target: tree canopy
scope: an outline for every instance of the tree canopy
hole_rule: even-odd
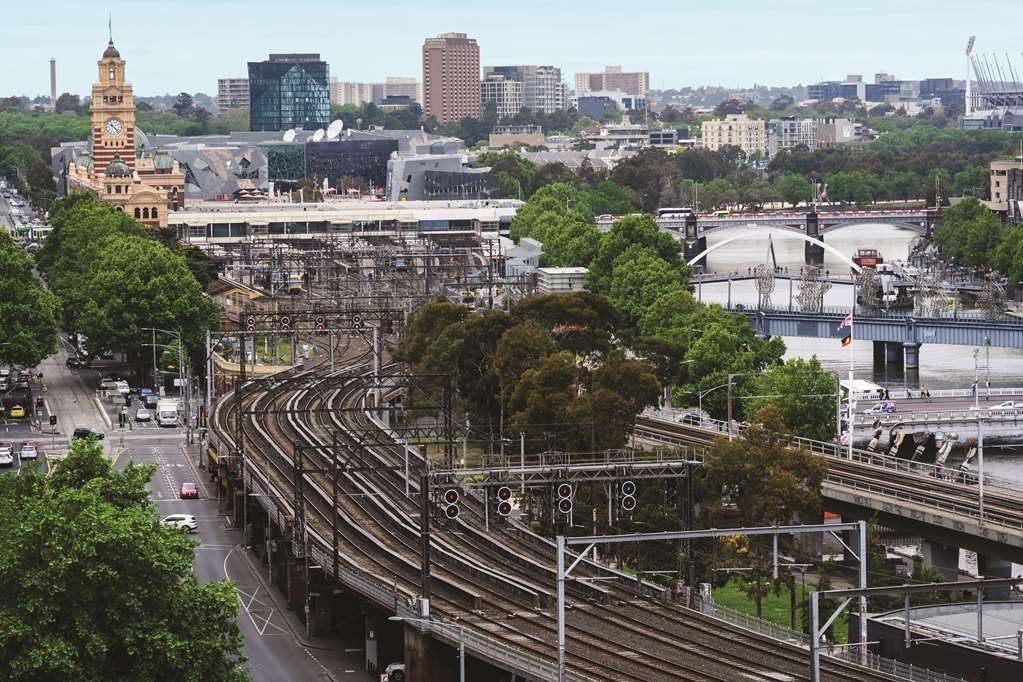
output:
[[[836,401],[835,394],[838,389],[834,375],[823,369],[816,355],[807,361],[801,358],[790,358],[783,364],[771,364],[751,382],[749,389],[752,393],[745,401],[743,411],[748,414],[757,414],[769,405],[773,406],[793,433],[820,441],[831,441],[836,434]]]
[[[43,289],[41,282],[33,275],[31,259],[5,234],[0,233],[0,365],[16,365],[32,367],[56,350],[58,330],[58,302],[53,294]]]
[[[0,527],[0,586],[6,596],[0,607],[0,666],[9,680],[154,680],[158,679],[243,681],[249,678],[243,667],[242,636],[236,620],[240,604],[230,581],[199,583],[191,572],[195,543],[177,529],[161,525],[145,486],[155,473],[155,467],[129,465],[124,472],[114,472],[98,444],[91,439],[73,441],[67,458],[58,463],[53,477],[33,471],[0,478],[0,513],[6,521]]]

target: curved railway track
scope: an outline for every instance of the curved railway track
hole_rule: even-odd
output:
[[[649,589],[595,565],[583,563],[580,575],[605,578],[599,582],[572,582],[567,586],[566,665],[571,680],[808,680],[808,653],[803,649],[724,624],[701,613],[657,601]],[[556,659],[556,625],[553,614],[554,544],[515,526],[486,533],[481,530],[481,503],[467,494],[456,532],[439,531],[431,536],[432,609],[434,614],[546,660]],[[322,447],[303,454],[329,471],[332,433],[351,439],[364,430],[387,435],[368,413],[353,408],[364,407],[368,354],[345,346],[347,357],[334,372],[296,368],[248,384],[238,395],[224,396],[214,408],[212,425],[220,448],[231,453],[236,446],[238,407],[242,405],[246,476],[265,493],[266,503],[295,528],[295,444]],[[401,444],[364,446],[363,453],[378,469],[361,467],[338,476],[338,506],[332,507],[332,483],[328,473],[306,473],[303,482],[306,525],[301,536],[332,554],[335,528],[338,535],[339,561],[344,570],[388,586],[393,604],[375,595],[364,595],[393,611],[399,601],[412,601],[419,592],[419,473],[425,465],[418,453],[410,451],[414,471],[411,495],[406,498]],[[838,682],[895,678],[826,657],[823,679]]]

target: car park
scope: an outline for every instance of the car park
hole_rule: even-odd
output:
[[[151,420],[152,414],[144,407],[140,407],[136,410],[135,417],[136,422],[147,422]]]
[[[14,460],[13,451],[10,445],[6,443],[0,443],[0,466],[7,467],[13,466]]]
[[[72,436],[72,440],[79,439],[94,438],[97,440],[102,440],[105,438],[105,434],[86,427],[80,427],[75,429]]]
[[[36,443],[31,441],[27,441],[22,444],[19,455],[22,460],[29,459],[38,459],[38,447]]]
[[[191,533],[196,531],[198,527],[196,516],[184,514],[172,514],[161,519],[161,524],[168,526],[173,526]]]
[[[186,482],[181,485],[179,494],[181,499],[199,499],[199,492],[196,484],[192,482]]]

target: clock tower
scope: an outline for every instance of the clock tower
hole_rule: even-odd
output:
[[[133,172],[136,168],[135,141],[135,110],[131,84],[125,81],[125,64],[111,39],[98,64],[98,80],[92,85],[91,117],[92,129],[92,155],[95,173],[103,175],[116,154]]]

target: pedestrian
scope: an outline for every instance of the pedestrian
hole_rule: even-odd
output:
[[[929,390],[927,390],[925,391],[926,395],[926,399],[929,404],[931,401],[931,395]]]

